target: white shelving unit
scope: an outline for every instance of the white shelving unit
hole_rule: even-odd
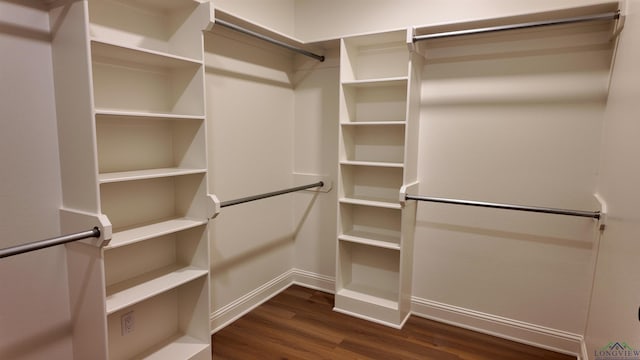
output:
[[[89,0],[64,2],[51,8],[52,21],[59,25],[53,44],[57,106],[61,139],[65,207],[109,218],[113,231],[110,244],[98,249],[87,244],[75,244],[69,255],[72,301],[79,309],[74,326],[74,357],[90,359],[211,359],[209,320],[209,244],[207,226],[212,206],[207,189],[207,170],[203,46],[202,31],[212,25],[213,12],[208,1],[180,0]],[[133,331],[125,332],[122,324],[124,315],[134,317]],[[85,288],[87,264],[92,264],[92,285]]]
[[[407,48],[407,31],[397,31],[342,39],[341,53],[340,123],[338,233],[335,310],[397,328],[401,327],[409,315],[411,284],[411,256],[413,236],[412,228],[415,221],[415,204],[405,204],[400,197],[401,189],[406,189],[407,185],[417,186],[415,154],[417,150],[418,111],[410,100],[419,97],[419,75],[421,67],[419,58],[411,54]]]

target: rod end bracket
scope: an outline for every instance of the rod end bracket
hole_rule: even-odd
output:
[[[219,215],[221,210],[221,203],[217,196],[213,194],[208,194],[207,197],[208,198],[207,205],[207,215],[208,219],[213,219]]]

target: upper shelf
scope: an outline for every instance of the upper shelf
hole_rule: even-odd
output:
[[[615,36],[620,29],[621,23],[617,22],[619,4],[615,2],[514,16],[453,23],[414,27],[414,48],[429,60],[453,59],[459,61],[471,56],[507,55],[551,51],[575,50],[581,48],[613,46]]]
[[[211,13],[209,2],[199,2],[191,0],[143,0],[131,1],[109,0],[89,0],[89,6],[90,34],[93,39],[135,48],[142,48],[192,59],[202,60],[202,47],[199,33],[209,26]]]
[[[140,47],[106,41],[99,39],[92,39],[91,44],[92,55],[102,58],[108,58],[137,63],[145,65],[158,67],[177,68],[196,65],[197,66],[202,65],[202,60],[194,58],[190,58],[161,51],[153,50]]]
[[[160,54],[155,51],[142,51],[128,47],[119,46],[109,42],[92,41],[92,66],[95,106],[102,111],[156,114],[172,114],[176,116],[204,116],[203,83],[201,74],[202,64],[191,58]]]
[[[99,174],[99,183],[104,183],[150,179],[162,177],[168,177],[186,175],[192,174],[205,173],[207,169],[191,168],[160,168],[158,169],[146,169],[142,170],[104,173]]]
[[[399,86],[406,86],[408,79],[406,76],[401,76],[397,77],[389,77],[370,79],[354,80],[350,80],[342,81],[343,86],[356,87],[360,88],[371,87]]]
[[[222,10],[216,9],[215,16],[214,28],[222,28],[236,32],[241,33],[245,36],[250,36],[289,50],[291,51],[322,62],[325,59],[320,49],[314,46],[308,46],[299,40],[272,29],[256,24],[231,14]]]
[[[347,38],[343,40],[341,50],[343,56],[341,58],[342,82],[354,82],[385,78],[406,78],[408,75],[408,68],[409,52],[406,45],[406,30],[377,34],[365,35]]]

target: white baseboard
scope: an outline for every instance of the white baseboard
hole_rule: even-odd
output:
[[[292,284],[293,280],[293,270],[289,270],[281,275],[251,292],[213,312],[210,317],[210,328],[212,334],[218,331],[241,317],[279,293]]]
[[[333,294],[335,291],[335,278],[310,272],[304,270],[296,269],[292,269],[293,277],[293,283],[301,286],[325,292]]]
[[[215,333],[281,292],[292,284],[296,284],[301,286],[331,293],[334,293],[334,278],[298,269],[291,269],[253,291],[217,310],[212,313],[210,317],[210,324],[211,334]]]
[[[467,329],[545,349],[578,357],[582,355],[584,339],[581,335],[576,334],[497,316],[454,306],[412,296],[412,314],[418,316]]]
[[[583,336],[537,325],[497,316],[416,297],[412,297],[412,315],[418,316],[502,338],[550,350],[575,356],[580,360],[589,360],[586,346]],[[264,285],[212,313],[210,319],[211,333],[213,334],[278,294],[288,287],[293,284],[330,293],[335,293],[335,278],[298,269],[291,269]]]
[[[581,344],[581,355],[577,357],[579,358],[576,360],[589,360],[588,350],[587,347],[585,339],[582,339]]]

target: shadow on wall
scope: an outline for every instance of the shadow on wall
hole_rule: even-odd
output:
[[[265,240],[258,246],[254,246],[248,250],[233,256],[218,261],[212,262],[212,266],[211,270],[213,274],[224,272],[241,264],[250,262],[254,259],[279,248],[291,245],[311,212],[314,204],[320,193],[314,193],[311,199],[302,214],[292,233],[276,238]],[[211,235],[212,244],[216,244],[215,235]],[[216,259],[222,258],[221,253],[214,254]],[[215,246],[213,246],[212,251],[215,251]],[[220,216],[224,216],[222,213]]]
[[[294,239],[297,238],[299,233],[310,214],[317,199],[320,193],[318,192],[314,192],[308,204],[305,208],[296,225],[295,228],[293,235]],[[298,219],[298,217],[296,214],[295,218]]]
[[[230,30],[214,28],[213,32],[205,33],[204,41],[206,72],[253,82],[287,88],[292,88],[291,82],[293,65],[293,54],[285,52],[274,46],[264,44],[253,39],[246,39]]]
[[[520,241],[533,242],[540,244],[545,244],[580,249],[591,250],[594,246],[594,242],[557,237],[553,237],[529,233],[508,231],[493,229],[453,224],[442,223],[426,221],[417,221],[416,225],[421,228],[441,230],[452,232],[456,232],[483,237],[489,237],[507,239]]]
[[[211,271],[213,276],[224,272],[241,264],[250,262],[254,259],[272,251],[276,249],[290,245],[294,240],[294,234],[292,234],[273,239],[264,240],[261,245],[253,247],[250,249],[241,253],[212,263]],[[219,252],[215,257],[218,258],[223,258]],[[215,245],[211,251],[215,253]],[[215,238],[213,237],[212,243],[215,244]]]
[[[65,322],[46,328],[42,328],[37,332],[32,329],[27,337],[24,337],[10,343],[6,343],[4,339],[0,348],[0,359],[8,359],[29,358],[30,354],[43,354],[48,352],[44,349],[67,345],[72,332],[72,327],[70,322]]]

